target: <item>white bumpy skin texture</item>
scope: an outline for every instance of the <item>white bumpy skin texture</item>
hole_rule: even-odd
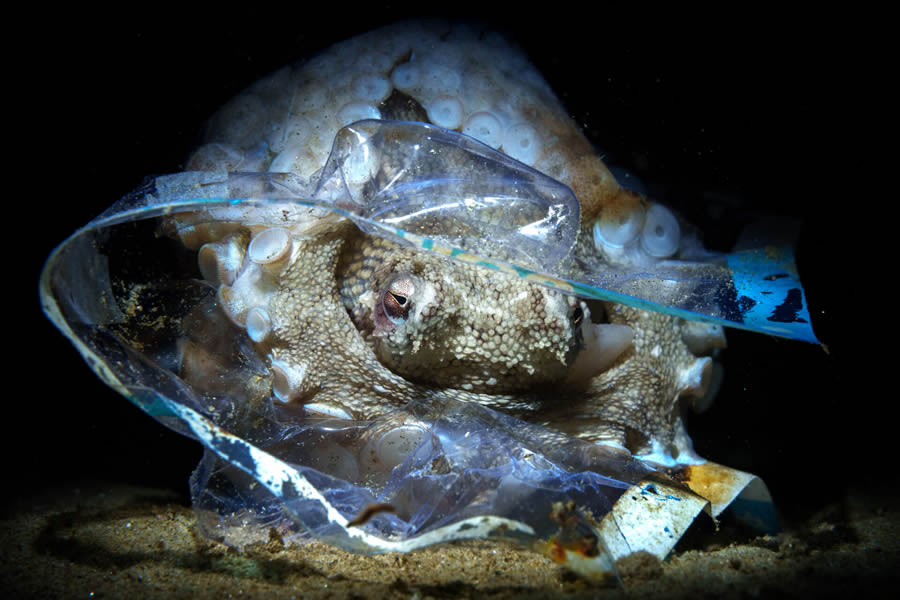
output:
[[[218,286],[218,303],[230,320],[245,331],[269,369],[270,388],[276,399],[340,418],[367,419],[421,397],[451,397],[477,402],[580,438],[617,446],[669,463],[696,460],[682,424],[682,397],[708,397],[713,355],[725,344],[722,329],[609,303],[587,302],[528,282],[365,235],[350,223],[331,214],[295,214],[279,228],[252,223],[200,224],[188,214],[174,224],[186,245],[197,248],[202,275]],[[338,129],[363,118],[423,121],[465,133],[572,187],[583,208],[578,253],[606,261],[646,261],[677,254],[680,234],[677,220],[664,208],[621,189],[536,70],[519,51],[496,33],[443,24],[408,23],[386,28],[343,42],[309,61],[277,71],[227,104],[211,121],[206,143],[190,157],[187,170],[293,172],[308,180],[324,166]],[[193,368],[185,377],[202,386],[204,372]],[[198,364],[185,355],[184,364]]]

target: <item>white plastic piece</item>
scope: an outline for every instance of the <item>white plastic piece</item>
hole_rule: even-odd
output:
[[[595,221],[593,227],[594,245],[600,250],[607,248],[622,248],[634,241],[640,233],[644,224],[644,211],[639,208],[629,212],[623,219],[607,218],[600,218]]]
[[[619,497],[612,510],[603,517],[600,526],[600,534],[604,547],[614,561],[639,551],[645,551],[663,560],[696,517],[709,503],[706,499],[680,489],[645,480],[632,487]]]
[[[647,211],[641,237],[641,244],[644,250],[651,256],[659,258],[668,257],[676,253],[680,245],[681,237],[680,226],[674,214],[662,205],[653,203]]]
[[[264,341],[271,331],[272,325],[271,319],[267,311],[261,307],[254,307],[247,312],[246,319],[246,328],[248,336],[254,341],[258,343]]]
[[[502,126],[498,118],[490,112],[476,112],[468,117],[462,128],[462,133],[470,136],[495,149],[499,147],[503,141],[503,135]]]
[[[538,133],[534,127],[525,123],[520,123],[508,129],[503,137],[502,148],[505,153],[515,159],[530,166],[534,164],[540,156],[543,150],[543,146]]]
[[[760,526],[767,527],[774,526],[777,522],[769,522],[765,513],[769,512],[774,517],[771,495],[765,483],[755,475],[707,461],[701,464],[690,465],[686,471],[687,478],[685,482],[693,492],[710,501],[710,513],[715,519],[738,498],[749,501],[751,505],[755,505],[754,516],[756,521]],[[742,508],[737,503],[733,507],[733,512],[739,512]]]
[[[252,261],[258,264],[271,264],[283,258],[289,254],[291,247],[291,243],[290,232],[284,228],[270,228],[261,232],[253,238],[249,246],[248,251],[249,256]]]
[[[458,98],[449,96],[441,96],[429,104],[427,111],[429,120],[435,125],[449,129],[456,129],[461,124],[463,116],[463,106]]]
[[[239,452],[242,459],[241,467],[257,480],[275,497],[283,501],[295,501],[298,497],[321,506],[326,520],[339,528],[350,538],[355,541],[354,548],[360,551],[368,549],[377,552],[408,552],[438,543],[462,539],[476,539],[511,533],[535,536],[535,530],[531,526],[517,521],[491,515],[473,517],[442,527],[425,532],[407,540],[385,539],[371,533],[365,528],[350,526],[349,519],[327,500],[322,494],[297,468],[282,461],[221,428],[190,408],[162,398],[167,407],[188,424],[194,435],[227,462],[235,462],[234,452]]]

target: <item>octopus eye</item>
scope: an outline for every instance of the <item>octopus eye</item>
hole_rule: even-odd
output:
[[[399,277],[390,284],[383,294],[382,299],[382,306],[385,314],[393,323],[398,324],[404,322],[408,317],[410,309],[412,304],[411,297],[415,290],[414,284],[410,278],[406,277]]]
[[[408,316],[408,298],[388,290],[385,295],[383,300],[386,314],[393,320],[405,320]]]

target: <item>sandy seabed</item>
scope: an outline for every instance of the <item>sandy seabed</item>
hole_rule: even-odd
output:
[[[646,555],[633,555],[617,563],[621,581],[598,582],[581,579],[530,549],[494,542],[470,542],[439,546],[404,555],[357,556],[320,543],[286,543],[277,536],[240,552],[199,536],[193,511],[175,491],[101,483],[49,491],[40,497],[23,498],[7,508],[0,525],[0,546],[3,556],[0,583],[4,598],[404,598],[558,598],[835,597],[892,597],[900,580],[900,504],[896,496],[849,488],[843,501],[830,504],[801,522],[787,523],[784,531],[776,536],[748,537],[729,527],[727,518],[718,532],[704,527],[686,537],[664,563]]]

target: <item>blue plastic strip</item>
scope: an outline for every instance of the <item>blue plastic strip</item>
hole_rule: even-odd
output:
[[[727,255],[728,265],[732,272],[736,295],[734,308],[742,317],[744,324],[756,330],[814,343],[819,343],[813,332],[805,295],[797,273],[792,250],[788,246],[775,248],[770,247]]]

